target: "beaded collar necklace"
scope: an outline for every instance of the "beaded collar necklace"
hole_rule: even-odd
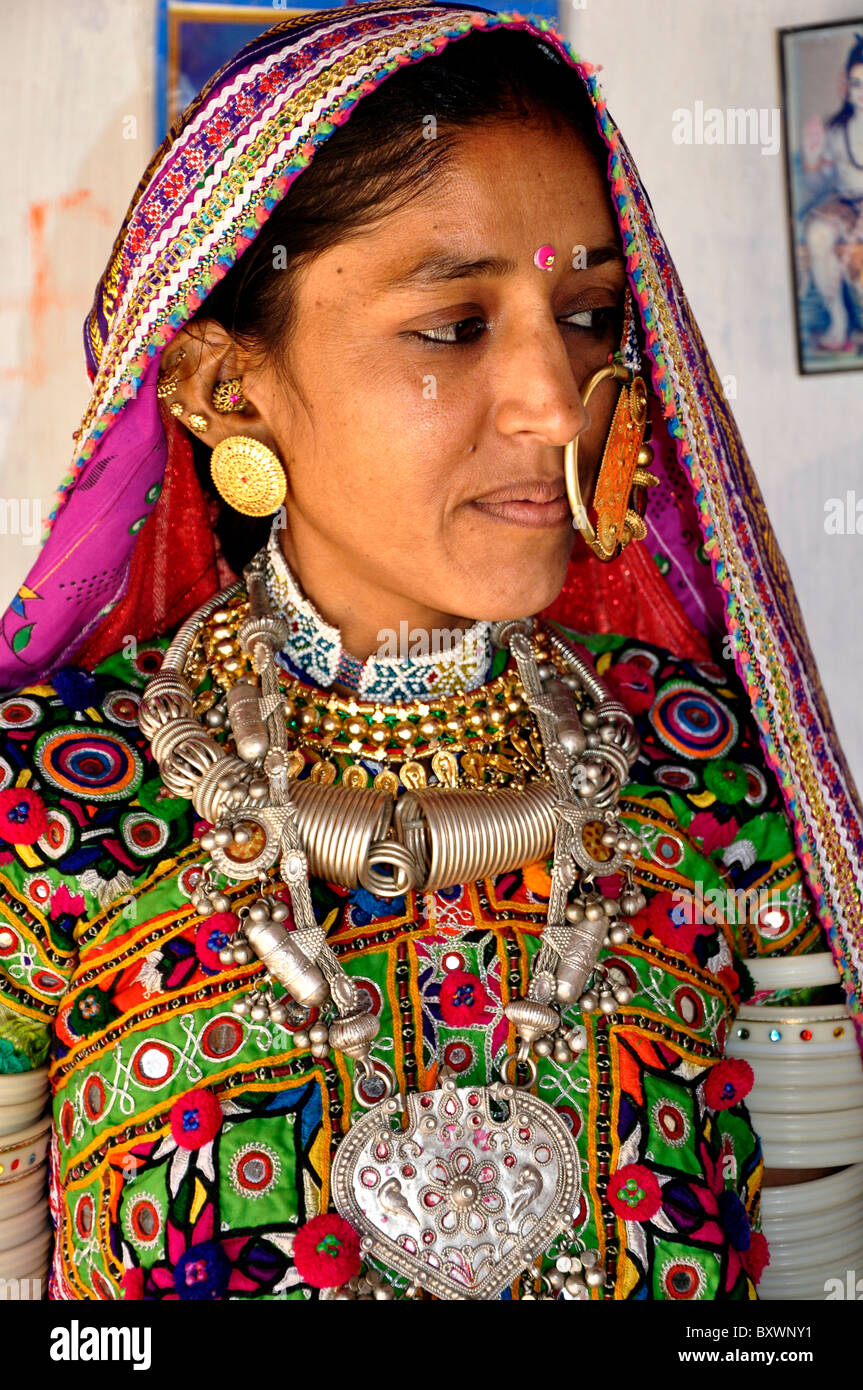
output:
[[[339,682],[365,701],[392,701],[444,696],[475,689],[487,680],[493,657],[490,622],[478,621],[450,641],[440,640],[441,651],[423,652],[419,633],[409,632],[407,623],[402,623],[400,633],[393,633],[393,644],[402,649],[400,656],[372,655],[364,662],[350,655],[343,647],[339,630],[326,622],[300,588],[281,550],[278,513],[266,547],[266,584],[275,609],[288,625],[289,643],[277,656],[278,664],[295,676],[303,677],[324,690]]]

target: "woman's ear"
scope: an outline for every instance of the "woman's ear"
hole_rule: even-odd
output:
[[[206,444],[214,446],[229,435],[243,433],[266,441],[263,421],[251,402],[245,400],[243,409],[228,413],[217,411],[213,401],[213,393],[220,384],[228,380],[241,378],[249,357],[237,345],[229,332],[215,319],[196,320],[193,328],[181,328],[162,353],[157,392],[164,407]]]

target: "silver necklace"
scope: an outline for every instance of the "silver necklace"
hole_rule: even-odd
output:
[[[500,1064],[501,1079],[488,1086],[461,1087],[448,1075],[433,1092],[354,1099],[365,1112],[354,1122],[332,1161],[334,1206],[359,1232],[364,1256],[441,1299],[492,1299],[551,1249],[557,1260],[540,1296],[553,1297],[563,1282],[574,1295],[605,1282],[596,1252],[582,1250],[572,1231],[581,1191],[580,1163],[572,1136],[554,1108],[529,1092],[538,1075],[535,1058],[552,1054],[560,1064],[572,1063],[587,1045],[583,1026],[566,1024],[561,1014],[571,1007],[610,1015],[632,998],[627,984],[596,963],[603,944],[622,945],[632,933],[627,920],[645,904],[627,859],[639,846],[618,819],[617,803],[639,749],[630,714],[560,634],[548,632],[567,674],[536,660],[532,640],[534,619],[493,624],[494,644],[509,647],[542,739],[549,780],[545,791],[553,829],[553,859],[547,919],[526,993],[505,1005],[519,1044]],[[262,551],[245,571],[250,611],[238,632],[261,686],[239,682],[227,695],[227,714],[240,756],[231,755],[193,715],[193,696],[181,673],[195,636],[213,611],[241,588],[239,583],[204,606],[183,625],[142,698],[139,719],[169,790],[189,798],[213,828],[200,842],[220,874],[236,883],[259,879],[261,896],[240,911],[238,931],[219,956],[224,965],[247,965],[256,955],[266,967],[266,983],[234,1003],[236,1013],[285,1024],[291,1004],[273,992],[279,983],[297,1005],[330,1014],[293,1038],[319,1061],[336,1049],[371,1083],[380,1083],[369,1053],[380,1029],[315,921],[309,885],[310,864],[294,785],[289,775],[288,736],[275,655],[287,642],[284,624],[270,609]],[[390,897],[418,884],[429,890],[428,867],[435,857],[435,819],[421,820],[422,798],[402,820],[373,811],[378,833],[365,839],[366,864],[354,866],[357,880]],[[191,901],[200,915],[230,910],[231,904],[206,868]],[[626,883],[619,899],[601,895],[594,880],[622,872]],[[585,843],[585,829],[600,822],[606,857],[598,860]],[[330,837],[343,833],[330,796],[318,812]],[[468,803],[458,789],[428,788],[428,794],[452,807]],[[276,861],[292,907],[272,896],[269,872]],[[540,857],[516,836],[510,849],[519,867]],[[493,821],[502,790],[486,797]],[[574,698],[576,688],[587,698],[580,715]]]

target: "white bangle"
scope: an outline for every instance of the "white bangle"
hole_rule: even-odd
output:
[[[804,1267],[811,1273],[823,1272],[824,1277],[830,1277],[837,1265],[844,1270],[850,1268],[860,1268],[863,1263],[863,1237],[858,1233],[845,1231],[836,1236],[812,1243],[799,1243],[790,1248],[777,1248],[767,1233],[770,1252],[770,1265],[775,1275],[789,1274],[796,1277]]]
[[[0,1105],[0,1142],[4,1138],[19,1132],[39,1119],[42,1115],[46,1108],[48,1099],[47,1093],[14,1104]]]
[[[4,1074],[0,1075],[0,1107],[26,1102],[39,1096],[47,1098],[49,1091],[48,1065],[26,1072]]]
[[[827,1070],[830,1086],[857,1086],[863,1078],[863,1069],[858,1058],[850,1054],[832,1057],[826,1070],[822,1059],[811,1055],[792,1057],[772,1051],[769,1056],[750,1059],[756,1081],[772,1086],[785,1085],[811,1088],[824,1085]]]
[[[831,1235],[847,1227],[863,1229],[863,1200],[858,1200],[857,1204],[840,1202],[833,1208],[806,1214],[793,1214],[779,1213],[762,1207],[762,1220],[765,1232],[769,1232],[770,1242],[817,1241],[823,1235]]]
[[[754,1087],[745,1101],[752,1115],[756,1110],[759,1114],[792,1116],[833,1111],[853,1111],[863,1108],[863,1075],[858,1085],[841,1086],[829,1085],[820,1090],[816,1085],[801,1087],[763,1084],[756,1070]]]
[[[16,1134],[4,1136],[0,1141],[0,1184],[23,1177],[27,1171],[45,1161],[49,1142],[52,1121],[49,1115]]]
[[[0,1222],[16,1215],[37,1203],[47,1192],[47,1169],[44,1163],[36,1167],[29,1169],[21,1179],[0,1184]]]
[[[817,987],[840,983],[840,976],[831,952],[819,952],[808,955],[790,956],[770,956],[745,959],[745,965],[755,985],[757,990],[770,990]]]
[[[22,1275],[15,1276],[14,1280],[7,1282],[4,1291],[4,1301],[37,1301],[43,1299],[46,1295],[50,1266],[50,1262],[42,1262],[32,1270]]]
[[[767,1167],[779,1169],[800,1168],[825,1168],[860,1163],[863,1159],[863,1139],[839,1139],[835,1141],[824,1140],[820,1141],[787,1143],[779,1141],[763,1141],[764,1160]]]
[[[48,1215],[47,1200],[0,1221],[0,1254],[10,1251],[29,1242],[50,1226]]]
[[[843,1004],[798,1006],[793,1008],[750,1004],[741,1007],[733,1027],[729,1044],[740,1055],[753,1049],[781,1050],[783,1056],[792,1051],[801,1055],[812,1055],[818,1047],[826,1055],[847,1052],[859,1052],[852,1022]]]
[[[752,1126],[763,1142],[806,1143],[818,1140],[828,1142],[857,1139],[863,1144],[863,1108],[780,1114],[757,1111],[753,1102],[748,1105]]]
[[[28,1271],[37,1270],[48,1263],[53,1233],[49,1227],[26,1243],[17,1246],[10,1250],[0,1252],[0,1278],[21,1278],[26,1276]]]
[[[790,1183],[764,1187],[761,1194],[762,1211],[773,1210],[778,1212],[805,1213],[828,1210],[839,1203],[854,1201],[863,1193],[863,1163],[852,1165],[837,1173],[799,1183]]]

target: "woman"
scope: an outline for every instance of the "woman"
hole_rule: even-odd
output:
[[[762,1156],[744,1105],[752,1069],[722,1054],[741,990],[739,956],[818,953],[826,929],[855,1010],[860,820],[786,574],[730,417],[634,170],[590,72],[548,26],[471,7],[372,4],[291,19],[262,35],[214,78],[152,160],[111,256],[84,334],[95,390],[47,545],[4,619],[5,726],[4,1015],[6,1069],[39,1067],[52,1046],[52,1295],[59,1298],[750,1298],[767,1256],[757,1219]],[[740,922],[726,900],[739,889],[757,900]]]

